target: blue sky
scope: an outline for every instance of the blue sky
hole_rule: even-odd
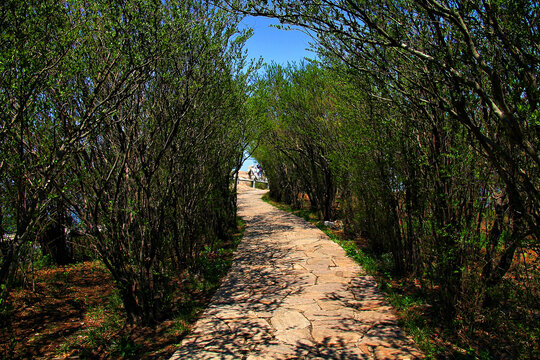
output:
[[[269,64],[273,61],[279,64],[285,65],[289,62],[293,62],[299,63],[304,57],[309,58],[316,58],[315,53],[307,50],[310,46],[309,43],[313,41],[308,35],[298,30],[283,30],[270,27],[270,25],[279,25],[279,20],[257,17],[250,16],[243,19],[242,23],[244,26],[253,28],[254,32],[253,36],[247,41],[246,46],[248,53],[248,58],[256,60],[261,57],[265,63]],[[248,167],[254,164],[254,159],[247,159],[241,169],[243,171],[247,171]]]
[[[310,47],[309,42],[313,41],[308,35],[298,30],[283,30],[270,27],[270,25],[280,25],[278,20],[261,17],[256,17],[248,16],[242,22],[243,26],[254,28],[254,34],[246,43],[249,58],[257,59],[262,56],[265,62],[269,64],[272,60],[280,64],[285,64],[289,61],[293,61],[298,62],[305,57],[314,58],[316,54],[306,49]]]

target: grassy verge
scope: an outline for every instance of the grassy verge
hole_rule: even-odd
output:
[[[262,200],[280,209],[295,215],[304,219],[307,221],[312,223],[316,225],[320,222],[318,216],[314,213],[306,209],[300,209],[294,208],[290,205],[282,203],[277,202],[271,199],[268,192],[262,196]]]
[[[177,290],[172,296],[173,310],[169,317],[155,327],[132,326],[126,323],[121,301],[116,292],[110,274],[99,261],[88,261],[65,267],[44,266],[35,273],[35,286],[33,290],[23,287],[13,290],[9,298],[10,308],[0,319],[0,359],[45,358],[65,359],[69,358],[92,359],[145,359],[170,358],[199,315],[206,307],[231,265],[234,251],[242,238],[245,224],[238,218],[237,229],[227,241],[219,242],[212,248],[205,248],[196,273],[184,272],[175,284]]]

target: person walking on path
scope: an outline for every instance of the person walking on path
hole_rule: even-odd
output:
[[[231,269],[213,298],[210,305],[195,325],[193,331],[182,342],[172,359],[374,359],[419,359],[424,357],[414,343],[398,326],[395,316],[371,277],[366,275],[362,268],[345,255],[345,251],[318,229],[302,219],[275,208],[260,199],[265,191],[242,187],[238,196],[239,214],[246,222],[245,235],[237,250]]]

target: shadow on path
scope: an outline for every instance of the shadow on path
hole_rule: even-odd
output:
[[[239,194],[239,213],[246,222],[245,236],[237,250],[231,270],[212,300],[211,304],[196,324],[192,333],[186,337],[172,359],[413,359],[422,357],[412,342],[398,327],[396,319],[371,278],[364,275],[362,269],[346,256],[344,250],[330,240],[318,229],[301,219],[273,207],[259,199],[265,191],[245,190]]]

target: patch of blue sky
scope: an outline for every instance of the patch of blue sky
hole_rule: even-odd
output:
[[[309,50],[313,41],[309,35],[297,28],[293,30],[285,30],[272,27],[280,24],[278,20],[261,17],[246,16],[241,22],[241,26],[253,28],[254,34],[247,42],[246,47],[248,54],[248,59],[252,59],[257,60],[262,57],[264,63],[269,64],[273,62],[278,64],[285,65],[289,62],[294,62],[298,63],[305,58],[316,59],[316,53]]]
[[[246,48],[249,61],[252,59],[256,61],[262,58],[264,64],[269,64],[273,63],[284,65],[290,62],[294,62],[298,64],[305,58],[316,59],[317,57],[316,53],[310,50],[313,39],[306,33],[298,29],[292,30],[279,29],[273,26],[280,25],[279,20],[260,17],[247,16],[241,21],[241,26],[248,27],[253,29],[253,36],[246,43]],[[244,163],[240,170],[247,171],[250,165],[254,165],[258,162],[250,156]],[[260,71],[264,71],[263,67]]]

